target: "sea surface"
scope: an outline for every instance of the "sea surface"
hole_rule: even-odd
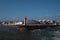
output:
[[[44,29],[39,29],[31,30],[27,32],[20,32],[16,29],[19,27],[15,26],[0,26],[0,40],[60,40],[60,27],[56,27],[52,28],[49,27]]]

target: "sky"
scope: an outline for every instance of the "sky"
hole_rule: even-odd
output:
[[[55,20],[60,20],[60,0],[0,0],[0,21],[3,20],[23,20],[24,16],[27,16],[28,19],[40,20],[44,19],[48,20],[46,19]]]

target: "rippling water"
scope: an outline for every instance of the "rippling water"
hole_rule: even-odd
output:
[[[60,40],[60,27],[50,28],[50,27],[43,29],[39,29],[33,30],[26,32],[20,32],[16,29],[18,28],[14,26],[0,26],[0,40]]]

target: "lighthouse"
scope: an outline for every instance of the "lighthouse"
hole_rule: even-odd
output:
[[[24,25],[26,25],[27,17],[25,15],[24,20]]]

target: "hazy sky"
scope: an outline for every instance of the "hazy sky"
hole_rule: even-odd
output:
[[[13,19],[14,20],[19,20],[23,19],[24,16],[27,16],[29,20],[30,19],[37,19],[35,20],[42,19],[51,19],[56,20],[54,19],[59,20],[60,20],[60,0],[0,0],[0,20],[9,20]]]

